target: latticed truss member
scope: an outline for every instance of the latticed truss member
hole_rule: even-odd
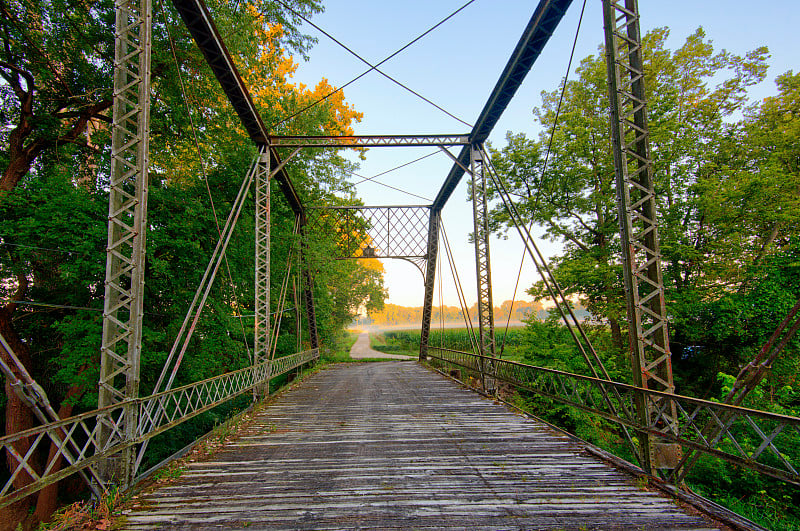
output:
[[[441,214],[440,210],[431,208],[428,231],[427,246],[426,268],[424,273],[425,285],[421,328],[419,357],[420,361],[425,361],[427,357],[427,352],[429,340],[432,315],[432,311],[435,282],[435,276],[438,256],[439,238],[439,233],[441,221]]]
[[[474,231],[473,235],[475,248],[476,272],[478,302],[479,340],[479,354],[491,357],[495,356],[495,339],[491,277],[488,216],[488,211],[486,191],[486,177],[481,146],[473,145],[471,149],[471,194],[473,210]],[[493,368],[490,361],[482,358],[481,371],[484,389],[488,391],[494,388],[492,379],[485,375],[491,375]]]
[[[268,149],[262,148],[256,164],[255,177],[255,324],[254,364],[261,364],[269,359],[270,327],[270,275],[271,237],[270,224],[271,220],[270,201],[270,164],[271,160]],[[261,395],[265,394],[263,389],[258,389],[257,394]]]
[[[367,147],[397,147],[440,146],[469,145],[469,135],[369,135],[347,136],[270,136],[270,142],[273,147],[352,147],[356,148]]]
[[[330,234],[336,234],[337,250],[336,258],[384,258],[425,259],[428,254],[427,244],[430,210],[428,206],[349,206],[341,207],[311,208],[307,210],[309,231]]]
[[[109,190],[108,238],[98,406],[102,408],[135,399],[138,395],[142,325],[147,201],[151,27],[151,0],[117,0],[115,4],[116,16],[114,74],[114,96],[112,138],[112,160]],[[126,407],[123,426],[104,425],[100,432],[101,445],[136,439],[137,413],[135,406]],[[122,454],[117,464],[107,463],[103,475],[128,485],[134,473],[134,455],[128,447]]]
[[[603,0],[603,7],[613,155],[615,162],[617,202],[623,257],[623,266],[634,384],[643,388],[670,393],[674,392],[657,224],[656,200],[653,185],[653,164],[649,151],[649,132],[647,120],[642,51],[637,0]],[[676,414],[673,404],[662,408],[658,403],[639,402],[638,407],[642,424],[666,432],[677,433]],[[643,468],[654,474],[658,468],[673,468],[677,454],[668,448],[658,448],[647,432],[641,432]]]

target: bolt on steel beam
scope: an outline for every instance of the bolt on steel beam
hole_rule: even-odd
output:
[[[138,398],[143,305],[148,175],[151,28],[152,18],[150,0],[116,0],[116,10],[112,141],[112,157],[109,193],[108,237],[98,406],[101,408]],[[104,463],[103,477],[128,487],[134,475],[135,452],[129,447],[115,463]],[[122,437],[128,441],[136,439],[137,411],[132,404],[124,413],[124,429],[105,425],[101,431],[101,444],[117,443],[114,439]]]
[[[660,260],[656,198],[653,185],[653,164],[649,151],[649,132],[647,119],[642,51],[637,0],[603,0],[604,26],[610,107],[611,132],[616,178],[617,205],[620,229],[632,367],[635,386],[674,394],[663,279]],[[638,406],[642,424],[676,434],[676,414],[673,408],[664,414],[657,405],[641,402]],[[652,474],[659,468],[670,468],[668,464],[660,467],[658,448],[650,436],[641,431],[643,468]]]
[[[471,191],[473,207],[474,236],[477,284],[479,332],[479,354],[493,358],[495,354],[495,341],[491,279],[489,243],[488,211],[486,193],[486,179],[482,149],[480,145],[472,145],[471,150],[471,164],[472,182]],[[485,391],[492,391],[494,386],[492,377],[493,369],[491,361],[483,360],[481,374]]]

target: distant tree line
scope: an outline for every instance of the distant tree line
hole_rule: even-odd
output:
[[[499,307],[495,305],[493,314],[497,326],[502,326],[507,320],[518,322],[533,319],[543,320],[548,316],[549,310],[539,301],[528,301],[520,300],[516,301],[506,300]],[[420,324],[422,320],[422,307],[406,307],[385,302],[383,309],[369,312],[368,319],[359,322],[363,324],[388,325]],[[436,327],[438,323],[456,324],[465,325],[464,311],[459,307],[445,305],[432,307],[432,326]],[[477,323],[478,311],[477,302],[468,308],[468,314],[473,323]],[[580,319],[589,317],[588,313],[579,303],[575,305],[576,316]]]

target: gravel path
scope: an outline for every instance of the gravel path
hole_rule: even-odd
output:
[[[377,358],[386,359],[409,360],[414,358],[403,355],[391,354],[378,351],[371,348],[370,349],[369,334],[364,332],[359,335],[357,340],[351,349],[350,353],[350,357],[354,359]]]

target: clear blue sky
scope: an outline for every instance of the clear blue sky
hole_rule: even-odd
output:
[[[380,68],[469,123],[474,122],[538,2],[531,0],[477,0],[440,28]],[[800,1],[784,0],[757,3],[740,0],[640,0],[643,30],[665,25],[671,29],[669,47],[675,49],[700,25],[717,48],[740,54],[762,45],[770,47],[768,79],[750,92],[755,100],[775,93],[774,77],[790,69],[798,70],[796,59],[800,21]],[[328,0],[325,12],[312,20],[369,61],[378,62],[464,4],[466,0],[408,0],[401,2],[366,0]],[[470,129],[373,72],[344,90],[346,99],[366,116],[355,128],[356,134],[466,133]],[[530,110],[540,104],[540,91],[554,89],[564,75],[582,3],[575,0],[489,139],[496,148],[504,145],[505,131],[523,132],[534,138],[539,132]],[[320,39],[311,51],[311,60],[301,64],[295,79],[313,86],[322,76],[338,87],[364,71],[366,66],[312,27],[306,26],[303,31]],[[470,304],[476,300],[473,248],[466,239],[472,227],[470,205],[466,200],[466,185],[464,180],[443,211],[443,220],[458,261],[463,288]],[[452,164],[444,154],[439,154],[378,179],[433,199]],[[515,233],[506,241],[491,239],[491,256],[495,305],[511,298],[522,250]],[[421,306],[423,290],[420,273],[411,264],[397,260],[384,260],[390,302],[407,306]],[[358,173],[371,176],[431,152],[436,148],[371,148]],[[600,0],[588,0],[573,64],[596,51],[603,38]],[[428,202],[366,182],[358,187],[359,196],[369,205],[424,204]],[[458,305],[451,277],[444,276],[444,304]],[[529,262],[522,278],[521,289],[529,287],[537,278]],[[550,254],[559,251],[556,245],[547,242],[543,248]]]

